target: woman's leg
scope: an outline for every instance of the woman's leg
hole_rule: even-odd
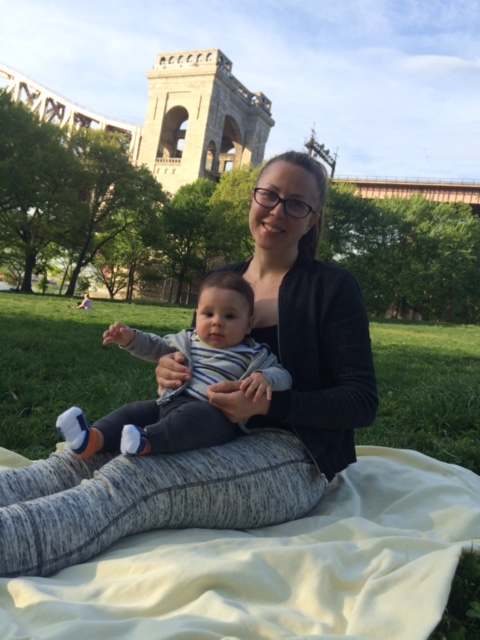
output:
[[[45,498],[0,509],[0,575],[5,577],[20,575],[48,575],[64,567],[86,561],[110,546],[115,541],[135,533],[154,529],[191,527],[237,529],[266,526],[300,518],[313,508],[323,493],[325,482],[298,439],[293,434],[277,430],[256,432],[219,447],[170,455],[137,457],[119,456],[100,469],[93,478],[70,490]]]
[[[87,460],[83,460],[69,450],[65,450],[59,453],[53,453],[47,459],[37,461],[29,466],[17,469],[13,469],[0,472],[0,507],[27,501],[61,492],[76,486],[84,479],[92,478],[94,472],[114,457],[109,454],[99,454]]]

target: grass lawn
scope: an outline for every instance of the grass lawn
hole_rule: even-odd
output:
[[[371,331],[381,404],[377,420],[373,427],[358,433],[358,444],[373,444],[391,447],[414,449],[443,461],[459,464],[480,474],[480,326],[468,326],[433,324],[412,324],[395,321],[371,323]]]
[[[54,428],[56,416],[72,405],[79,405],[92,420],[127,402],[155,397],[156,386],[152,364],[135,359],[114,346],[102,347],[102,333],[109,324],[118,320],[147,331],[163,334],[175,332],[190,325],[194,310],[171,306],[94,300],[94,309],[89,312],[74,309],[73,303],[57,296],[26,296],[0,292],[0,446],[16,451],[32,459],[48,456],[58,439]],[[418,450],[439,460],[459,464],[480,474],[480,326],[469,326],[385,321],[372,323],[371,331],[379,384],[381,406],[375,426],[358,432],[357,443]],[[480,635],[480,560],[477,554],[467,554],[461,561],[455,578],[449,603],[440,627],[431,636],[432,640],[478,639]]]

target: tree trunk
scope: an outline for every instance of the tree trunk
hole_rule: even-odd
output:
[[[27,293],[33,293],[31,282],[32,277],[33,273],[36,263],[36,254],[28,252],[26,256],[25,263],[23,280],[20,288],[20,292]]]
[[[69,263],[64,272],[59,290],[59,295],[62,295],[63,288],[65,285],[66,280],[68,276],[68,272],[72,263]]]
[[[73,297],[75,292],[76,285],[81,269],[80,263],[77,263],[71,275],[70,281],[66,291],[65,294],[66,297]]]
[[[130,265],[128,275],[126,295],[126,301],[132,302],[133,298],[134,283],[136,267],[136,263],[132,262]]]
[[[184,279],[184,274],[182,271],[179,275],[179,277],[175,301],[176,305],[181,303],[181,297]]]

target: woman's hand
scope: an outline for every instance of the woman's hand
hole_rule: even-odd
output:
[[[128,346],[133,340],[135,336],[135,331],[123,323],[117,322],[109,326],[109,328],[103,334],[103,345],[116,344],[122,347]]]
[[[270,405],[270,400],[264,395],[255,403],[251,397],[245,397],[244,391],[240,389],[241,381],[236,381],[226,382],[218,383],[207,388],[207,394],[210,404],[218,409],[233,423],[237,423],[245,421],[255,415],[267,415]]]
[[[155,369],[159,395],[162,395],[164,389],[174,389],[178,388],[191,379],[191,370],[183,364],[185,357],[181,352],[174,352],[163,356],[159,359],[159,363]]]

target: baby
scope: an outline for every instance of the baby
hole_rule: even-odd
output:
[[[86,459],[98,452],[116,452],[133,455],[172,453],[222,444],[233,439],[237,432],[236,427],[217,409],[208,403],[206,390],[210,385],[227,380],[241,380],[241,390],[255,402],[265,394],[269,400],[273,391],[290,389],[292,383],[291,376],[281,365],[268,346],[259,344],[247,336],[253,325],[254,294],[250,285],[240,276],[232,272],[214,272],[203,281],[200,288],[196,316],[196,328],[163,337],[141,332],[118,322],[103,333],[103,345],[116,344],[138,357],[154,362],[167,353],[179,351],[185,356],[185,364],[192,370],[191,379],[175,390],[165,389],[158,399],[127,404],[90,425],[79,407],[72,407],[57,418],[57,429],[73,451]]]

